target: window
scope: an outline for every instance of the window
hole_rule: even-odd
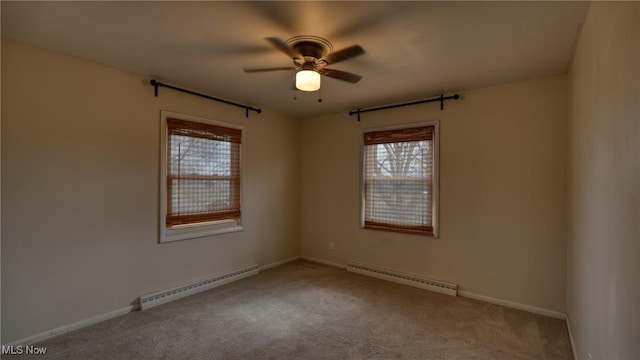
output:
[[[433,236],[437,236],[437,123],[410,128],[389,129],[364,132],[363,181],[363,194],[362,227],[369,229]]]
[[[243,230],[240,226],[241,206],[240,156],[242,133],[242,129],[232,125],[213,122],[188,116],[162,112],[163,134],[161,188],[162,207],[161,216],[161,242],[172,241]]]

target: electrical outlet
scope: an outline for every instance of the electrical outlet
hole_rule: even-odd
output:
[[[329,244],[329,248],[330,250],[334,250],[335,248],[334,242],[330,242]]]

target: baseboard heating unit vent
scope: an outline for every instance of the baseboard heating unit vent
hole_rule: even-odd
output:
[[[207,279],[195,282],[190,284],[172,288],[141,296],[139,300],[141,310],[146,310],[153,307],[191,295],[217,287],[243,278],[258,274],[259,270],[258,265],[253,265],[248,267],[240,269],[224,274],[211,277]]]
[[[347,265],[347,270],[353,272],[390,281],[416,287],[449,295],[456,296],[457,294],[458,285],[453,283],[430,279],[421,277],[414,275],[363,265],[349,262]]]

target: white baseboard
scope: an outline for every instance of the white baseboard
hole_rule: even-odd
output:
[[[23,346],[30,345],[73,331],[92,325],[129,313],[138,309],[138,306],[128,306],[113,311],[66,325],[40,333],[2,345],[3,346],[17,346],[21,345]]]
[[[338,268],[345,269],[347,268],[346,264],[341,264],[334,262],[322,259],[311,257],[305,256],[301,256],[302,259],[313,262]]]
[[[277,267],[286,264],[297,260],[301,258],[300,256],[295,256],[281,261],[279,261],[265,265],[259,267],[259,270],[262,271]]]
[[[568,332],[574,360],[578,360],[576,349],[572,332],[571,328],[568,314],[566,314],[566,318],[565,319]]]
[[[466,291],[458,291],[458,295],[464,297],[504,306],[533,313],[551,317],[563,320],[567,319],[566,318],[566,314],[559,312],[524,304],[509,301],[497,298],[495,298]]]

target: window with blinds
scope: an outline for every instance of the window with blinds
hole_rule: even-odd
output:
[[[364,136],[364,195],[363,208],[364,228],[370,229],[435,236],[435,194],[435,159],[435,125],[420,127],[366,132]]]
[[[167,118],[166,177],[166,227],[224,220],[238,220],[241,214],[240,201],[240,160],[241,130],[203,123]]]

